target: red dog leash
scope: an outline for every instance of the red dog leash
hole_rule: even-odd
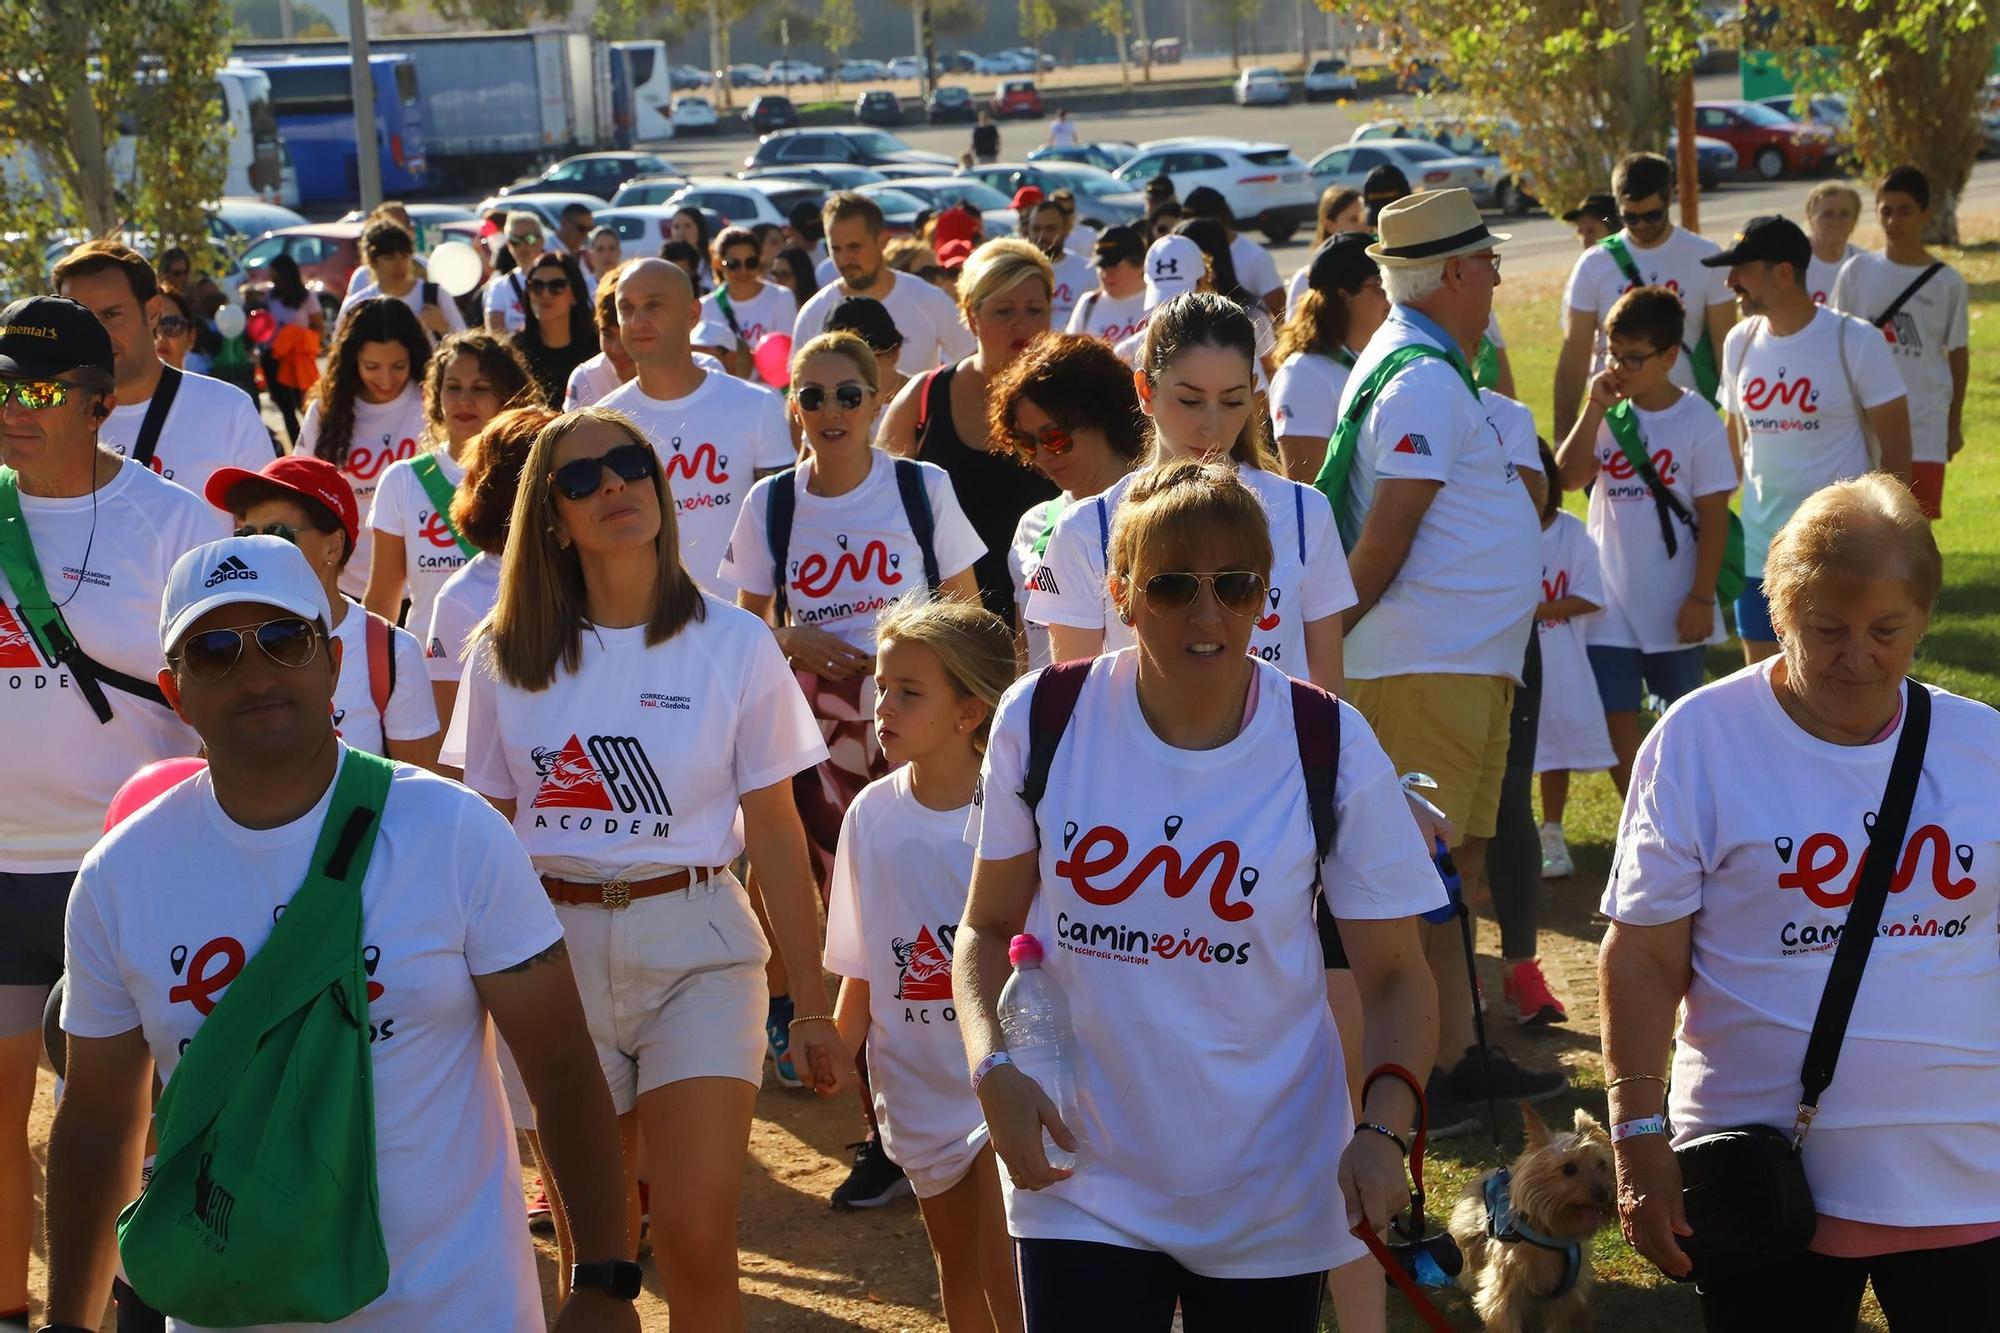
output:
[[[1411,1088],[1417,1103],[1417,1128],[1412,1143],[1409,1161],[1412,1184],[1407,1230],[1400,1228],[1413,1242],[1421,1241],[1426,1228],[1423,1160],[1427,1136],[1427,1110],[1421,1084],[1403,1067],[1391,1064],[1378,1067],[1364,1081],[1361,1099],[1364,1106],[1368,1089],[1377,1078],[1386,1076],[1398,1078]],[[1433,1333],[1453,1333],[1452,1325],[1426,1296],[1402,1263],[1382,1240],[1369,1227],[1365,1218],[1352,1228],[1352,1233],[1363,1242],[1393,1284]]]

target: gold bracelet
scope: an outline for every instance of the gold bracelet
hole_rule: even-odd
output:
[[[802,1016],[793,1018],[788,1022],[787,1029],[788,1034],[800,1024],[811,1022],[822,1022],[831,1023],[835,1021],[832,1014],[826,1015]]]
[[[1650,1081],[1659,1083],[1664,1087],[1667,1079],[1663,1076],[1647,1074],[1632,1074],[1621,1076],[1609,1082],[1606,1086],[1607,1093],[1627,1083],[1642,1081]]]

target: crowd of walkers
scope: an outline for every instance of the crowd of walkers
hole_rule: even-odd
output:
[[[289,270],[275,273],[267,383],[296,440],[280,443],[243,390],[186,368],[192,305],[131,248],[91,241],[0,315],[0,705],[11,763],[0,815],[0,1327],[28,1327],[34,1168],[24,1132],[44,1051],[63,1080],[47,1162],[47,1329],[95,1329],[115,1292],[120,1327],[544,1328],[528,1227],[552,1226],[560,1254],[556,1329],[634,1329],[643,1236],[676,1328],[739,1329],[737,1214],[760,1082],[857,1096],[855,1157],[836,1209],[918,1199],[952,1330],[1261,1329],[1385,1328],[1383,1275],[1363,1242],[1407,1203],[1410,1139],[1466,1133],[1488,1100],[1544,1101],[1569,1083],[1486,1042],[1460,912],[1498,922],[1504,1012],[1523,1025],[1568,1020],[1538,958],[1543,881],[1576,873],[1562,822],[1572,772],[1609,772],[1626,803],[1603,907],[1602,1038],[1626,1238],[1670,1275],[1695,1277],[1709,1329],[1847,1329],[1869,1280],[1896,1330],[2000,1327],[2000,1297],[1963,1278],[2000,1253],[1999,724],[1991,707],[1906,679],[1945,576],[1931,528],[1964,437],[1968,286],[1922,246],[1930,186],[1907,167],[1875,188],[1884,252],[1851,246],[1861,196],[1838,184],[1718,245],[1669,222],[1670,165],[1637,153],[1565,217],[1579,234],[1547,428],[1519,401],[1493,304],[1506,246],[1462,190],[1413,193],[1389,171],[1323,198],[1313,256],[1288,281],[1209,190],[1093,234],[1062,195],[1018,199],[1019,234],[989,237],[957,208],[895,240],[873,200],[842,191],[781,229],[677,224],[662,256],[631,258],[582,219],[500,218],[504,266],[465,312],[422,275],[406,215],[371,218],[354,287],[329,320]],[[1682,1183],[1683,1151],[1748,1124],[1783,1132],[1810,1188],[1805,1242],[1762,1240],[1749,1276]],[[1010,961],[1036,957],[1072,1015],[1075,1086],[1062,1103],[1013,1058],[998,1012]],[[1747,665],[1705,685],[1710,648],[1735,635]],[[523,1200],[516,1131],[543,1179]]]

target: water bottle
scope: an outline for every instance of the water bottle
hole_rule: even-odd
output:
[[[1010,941],[1009,958],[1014,970],[1003,988],[998,1004],[998,1017],[1013,1063],[1040,1086],[1054,1103],[1061,1118],[1082,1147],[1081,1119],[1078,1107],[1078,1053],[1067,1000],[1059,987],[1042,971],[1043,949],[1035,936],[1020,933]],[[1079,1154],[1059,1147],[1044,1127],[1042,1144],[1050,1165],[1071,1171],[1078,1166]]]

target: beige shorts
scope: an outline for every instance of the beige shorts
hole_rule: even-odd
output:
[[[1514,683],[1506,677],[1440,673],[1421,673],[1347,682],[1344,696],[1369,724],[1399,775],[1422,771],[1438,781],[1438,790],[1422,793],[1450,819],[1462,837],[1489,838],[1495,833],[1500,792],[1506,766]]]

